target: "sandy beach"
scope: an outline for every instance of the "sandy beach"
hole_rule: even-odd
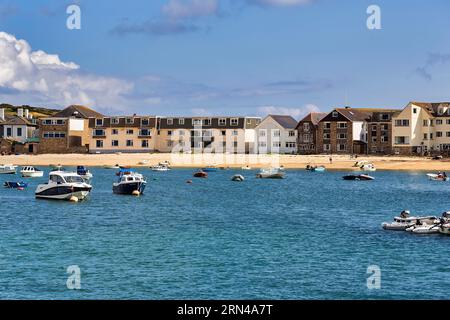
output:
[[[56,154],[0,156],[0,164],[47,166],[60,164],[66,166],[84,165],[90,167],[99,167],[107,165],[118,165],[135,167],[142,166],[150,166],[165,161],[169,161],[173,167],[202,167],[210,165],[221,167],[239,168],[246,166],[253,168],[276,166],[283,166],[287,168],[296,168],[303,169],[307,164],[324,165],[329,169],[350,169],[356,161],[370,160],[380,170],[420,170],[437,171],[442,170],[450,171],[450,160],[432,160],[431,158],[419,157],[381,156],[360,156],[356,159],[346,155],[333,155],[331,164],[329,155],[251,155],[217,154],[122,154]]]

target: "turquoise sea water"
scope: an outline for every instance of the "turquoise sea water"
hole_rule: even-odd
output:
[[[443,211],[450,210],[450,183],[428,181],[424,172],[374,172],[375,181],[345,181],[341,178],[346,172],[311,173],[302,170],[288,171],[286,180],[262,180],[254,178],[256,172],[225,170],[211,173],[208,179],[192,178],[193,169],[174,170],[164,173],[140,170],[149,180],[145,195],[138,197],[112,195],[112,183],[115,179],[114,170],[93,169],[93,191],[88,201],[75,203],[35,200],[34,195],[35,186],[47,178],[28,180],[31,186],[25,191],[0,189],[0,298],[5,299],[448,299],[450,283],[450,237],[438,235],[424,236],[382,230],[380,224],[407,208],[413,213],[440,215]],[[368,265],[378,265],[381,269],[381,290],[368,290],[366,284]],[[73,264],[81,267],[81,290],[69,290],[66,285],[68,275],[65,270]],[[242,183],[230,182],[230,176],[241,172],[248,179]],[[23,180],[17,176],[0,176],[0,183],[10,179]],[[192,185],[185,184],[188,179],[193,179]]]

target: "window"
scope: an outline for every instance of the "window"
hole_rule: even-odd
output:
[[[446,133],[446,137],[450,137],[450,131],[447,131]]]
[[[172,118],[168,118],[167,121],[167,125],[173,125],[173,119]]]
[[[372,141],[374,143],[378,142],[377,141],[377,137],[376,136],[372,136],[371,142]]]
[[[337,124],[337,128],[340,129],[346,129],[347,127],[347,123],[345,122],[338,122]]]
[[[223,141],[222,143],[222,147],[225,148],[226,148],[226,143],[227,145],[226,141]]]
[[[413,113],[416,114],[417,114],[417,108],[413,108]]]
[[[274,148],[280,148],[281,147],[281,143],[279,142],[273,142],[272,145]]]
[[[119,132],[118,129],[112,129],[111,133],[112,131],[112,135],[118,135]]]
[[[433,140],[433,133],[430,133],[430,140]]]
[[[238,118],[231,118],[230,121],[231,126],[237,126],[238,124]]]
[[[381,137],[380,141],[383,142],[389,142],[388,137],[389,136],[381,136]]]
[[[404,136],[396,136],[395,139],[395,144],[409,144],[409,138]]]
[[[17,136],[20,137],[22,136],[22,128],[17,128]]]
[[[105,130],[101,129],[95,129],[93,133],[93,136],[105,136]]]
[[[103,148],[103,140],[96,140],[96,147],[99,148]]]
[[[339,133],[337,136],[338,139],[347,139],[347,134],[345,133]]]
[[[111,118],[111,124],[115,125],[119,124],[119,118]]]
[[[386,124],[382,124],[381,127],[381,131],[389,131],[389,126]]]
[[[172,131],[170,130],[168,130],[167,133],[168,136],[172,136]]]
[[[44,132],[43,135],[44,138],[65,138],[66,134],[63,132]]]
[[[294,142],[286,142],[285,146],[287,147],[285,148],[294,148],[296,147],[296,143]]]
[[[324,129],[331,129],[331,122],[324,122]]]
[[[129,147],[133,147],[133,143],[134,145],[133,140],[126,140],[126,146]]]
[[[184,125],[185,123],[185,119],[183,118],[179,118],[178,121],[179,126],[180,125]]]
[[[339,117],[337,116],[339,115],[337,111],[333,111],[332,113],[332,117],[335,118]]]
[[[400,120],[395,120],[395,126],[409,126],[409,120],[407,119],[402,119],[404,120],[398,119]]]
[[[12,128],[7,128],[7,132],[6,135],[7,137],[11,137],[12,135]]]
[[[261,137],[265,137],[266,135],[266,130],[259,130],[259,136]]]
[[[304,143],[309,143],[310,141],[310,134],[303,134],[303,139],[302,139]]]
[[[150,122],[149,119],[141,119],[141,125],[144,126],[149,126]]]
[[[379,119],[383,121],[383,120],[385,121],[389,121],[390,119],[390,115],[388,114],[380,114],[379,117]]]
[[[196,126],[201,126],[202,124],[202,120],[200,119],[193,119],[193,125]]]
[[[259,147],[264,147],[264,149],[267,145],[266,142],[260,142],[258,143]]]
[[[303,123],[303,131],[305,132],[309,132],[310,130],[310,124],[308,123]]]
[[[247,125],[251,125],[252,121],[251,119],[247,119]]]
[[[140,129],[139,134],[139,136],[142,136],[147,137],[151,135],[151,131],[148,129]]]
[[[437,119],[436,121],[436,125],[442,125],[443,122],[442,119]]]
[[[134,134],[134,130],[132,129],[127,129],[126,132],[127,135],[133,135]]]
[[[114,147],[118,147],[119,145],[119,141],[117,140],[112,140],[111,142],[111,146]]]
[[[323,147],[323,151],[326,152],[331,150],[331,145],[329,144],[324,144]]]
[[[427,133],[424,133],[423,138],[424,140],[428,140],[428,136]]]
[[[238,131],[237,130],[233,130],[232,133],[233,136],[238,136]]]
[[[436,137],[442,137],[443,136],[442,132],[438,131],[437,133],[436,131]]]
[[[126,118],[125,121],[126,124],[129,125],[134,123],[134,118]]]
[[[233,147],[236,148],[238,147],[238,142],[236,141],[233,142]]]
[[[193,130],[192,132],[191,130],[191,136],[194,137],[201,137],[201,131],[197,130]]]
[[[289,131],[289,137],[295,137],[295,132],[296,131],[293,130]]]
[[[338,144],[337,147],[337,151],[346,151],[346,149],[347,149],[345,144]]]
[[[206,137],[211,137],[212,136],[212,132],[210,130],[206,130],[203,132],[203,136]]]
[[[210,126],[211,124],[211,119],[209,118],[207,119],[203,119],[202,123],[203,123],[204,126]]]
[[[273,131],[273,137],[280,137],[280,130],[276,129],[274,130]]]
[[[52,120],[48,119],[44,120],[42,122],[43,125],[51,125],[52,124]]]
[[[225,126],[226,124],[226,118],[219,118],[219,123],[218,121],[219,125],[220,126]]]
[[[96,119],[96,126],[100,127],[103,126],[103,121],[104,123],[103,119]]]
[[[329,140],[331,138],[331,134],[329,133],[324,133],[323,136],[324,141],[325,140]]]
[[[149,146],[149,141],[147,140],[142,140],[141,143],[141,147],[144,148],[148,148]]]
[[[221,131],[222,136],[226,136],[226,131],[224,130]]]

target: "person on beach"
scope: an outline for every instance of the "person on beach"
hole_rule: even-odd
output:
[[[332,157],[330,155],[329,161],[331,165],[332,163]]]

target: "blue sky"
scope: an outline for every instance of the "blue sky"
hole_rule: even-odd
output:
[[[9,36],[2,47],[0,38],[0,67],[9,72],[0,70],[0,102],[60,107],[73,103],[85,104],[110,114],[129,113],[169,115],[213,114],[260,115],[267,113],[287,113],[299,118],[309,111],[327,111],[335,106],[402,107],[410,100],[447,101],[450,87],[450,21],[446,15],[450,8],[448,1],[358,0],[136,0],[127,2],[111,0],[46,1],[0,0],[0,30]],[[74,3],[81,7],[81,30],[66,29],[66,7]],[[375,4],[381,8],[382,30],[370,30],[366,28],[367,6]],[[21,55],[14,50],[16,42],[21,39],[27,42],[33,66],[29,68],[22,65]],[[32,52],[43,51],[38,62]]]

